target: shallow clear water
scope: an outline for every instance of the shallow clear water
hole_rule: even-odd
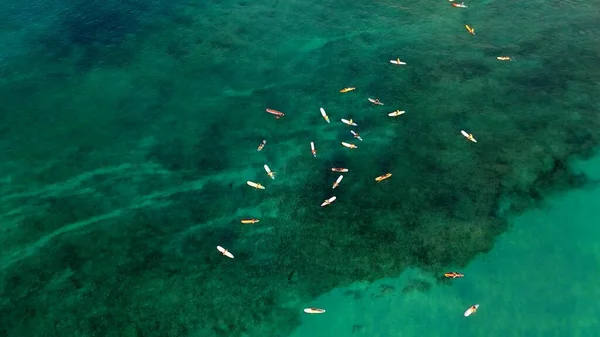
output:
[[[342,3],[330,1],[281,1],[143,2],[131,1],[8,3],[0,13],[0,39],[5,47],[0,54],[0,173],[0,334],[11,336],[171,336],[395,335],[411,332],[435,336],[452,331],[478,336],[490,334],[560,336],[570,330],[587,337],[598,325],[585,300],[597,292],[590,270],[595,263],[593,206],[585,204],[598,179],[570,166],[570,159],[593,156],[599,140],[599,117],[598,2],[484,1],[469,3],[466,9],[452,8],[447,1]],[[450,269],[463,270],[468,277],[448,283],[439,276]],[[364,141],[355,140],[340,118],[353,119]],[[332,192],[331,185],[338,176],[330,167],[350,168],[339,187]],[[326,304],[326,315],[305,316],[302,308]],[[479,312],[465,321],[461,314],[473,301],[482,304]],[[233,261],[217,254],[217,244],[232,250]],[[266,190],[254,190],[245,184],[248,179],[266,185]],[[265,112],[266,107],[286,112],[280,120]],[[546,277],[570,266],[569,277]],[[466,141],[459,130],[472,132],[478,143]],[[261,167],[267,163],[276,174],[272,181]],[[377,184],[373,179],[390,171],[392,178]],[[399,108],[407,113],[393,119],[386,114]],[[327,208],[319,205],[334,194],[338,199]],[[332,124],[321,119],[319,107],[326,109]],[[260,218],[257,224],[241,225],[243,218]],[[379,98],[385,106],[370,105],[368,97]],[[407,66],[393,66],[389,59],[405,60]],[[532,265],[544,271],[533,281]],[[358,149],[343,148],[341,142],[354,142]],[[502,54],[514,58],[509,63],[496,60]],[[543,298],[542,292],[556,292],[562,296]],[[255,149],[264,138],[268,143],[260,153]],[[317,157],[311,155],[309,142],[316,143]],[[475,28],[476,36],[467,34],[465,23]],[[355,92],[339,93],[343,87],[356,87]],[[568,204],[570,211],[558,210],[558,204]]]

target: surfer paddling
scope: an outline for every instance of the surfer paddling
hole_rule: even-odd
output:
[[[464,4],[464,2],[458,3],[452,2],[451,6],[458,8],[467,8],[467,5]]]
[[[332,189],[334,189],[339,186],[339,185],[343,178],[343,175],[340,175],[334,183],[332,187]]]
[[[505,61],[511,61],[511,57],[507,56],[500,56],[496,57],[498,59],[496,60]]]
[[[336,196],[334,196],[324,201],[321,205],[321,207],[323,207],[331,204],[332,203],[336,200]]]
[[[354,144],[344,142],[341,143],[344,147],[352,149],[356,149],[358,147]]]
[[[386,179],[387,179],[393,175],[390,173],[386,173],[386,174],[376,177],[375,180],[376,182],[380,182]]]
[[[269,166],[265,164],[264,167],[265,170],[268,175],[271,179],[275,179],[275,172],[272,172],[269,167]]]
[[[247,184],[252,187],[256,189],[264,189],[266,188],[262,185],[261,184],[250,181],[247,181]]]
[[[326,310],[325,309],[313,308],[305,308],[304,311],[305,313],[310,314],[321,314],[326,312]]]
[[[388,116],[393,117],[399,116],[405,113],[405,111],[395,110],[397,111],[394,111],[390,113],[388,113]]]
[[[475,36],[475,32],[474,28],[470,27],[469,25],[465,25],[465,27],[469,33],[470,34],[474,36]]]
[[[463,278],[464,276],[465,275],[460,273],[454,272],[448,272],[443,275],[447,278],[453,278],[451,279],[459,278]]]
[[[316,155],[317,153],[315,147],[314,142],[311,142],[310,144],[311,148],[311,152],[314,158],[315,157],[316,159]]]
[[[354,137],[355,138],[361,141],[363,141],[363,140],[358,133],[352,130],[350,131],[351,133]]]
[[[340,93],[346,93],[352,91],[356,89],[355,87],[346,87],[348,88],[344,88],[340,90]]]
[[[479,304],[475,304],[469,308],[464,312],[464,316],[466,317],[470,316],[470,315],[475,313],[478,309],[479,308]]]
[[[258,153],[259,152],[263,149],[266,144],[267,141],[265,140],[263,140],[261,144],[260,143],[257,149]]]
[[[356,122],[355,124],[353,120],[353,119],[348,120],[344,119],[341,119],[341,121],[345,124],[349,126],[357,126]]]
[[[378,99],[368,98],[368,101],[376,105],[385,105]]]
[[[331,168],[331,171],[334,172],[348,172],[348,169],[346,168]]]
[[[275,115],[275,118],[278,119],[284,116],[285,114],[279,111],[272,109],[267,108],[266,111],[271,114]]]
[[[475,143],[477,143],[476,139],[474,138],[472,134],[470,134],[463,130],[461,130],[461,134],[466,138],[471,141]]]
[[[259,222],[261,220],[257,219],[245,219],[241,220],[241,223],[244,224],[254,224]]]
[[[328,124],[329,123],[330,123],[329,117],[327,115],[324,109],[321,106],[320,111],[322,116]]]
[[[234,259],[234,255],[231,253],[226,249],[220,246],[217,246],[217,250],[223,255],[228,257],[232,259]]]

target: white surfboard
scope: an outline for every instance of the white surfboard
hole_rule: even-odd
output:
[[[305,313],[312,314],[321,314],[326,312],[326,310],[325,309],[313,308],[305,308],[304,311]]]
[[[258,145],[257,151],[261,151],[264,147],[265,146],[267,141],[265,140],[263,140],[259,146]]]
[[[332,187],[332,189],[334,189],[339,186],[339,185],[343,178],[343,175],[340,175],[335,182]]]
[[[358,139],[358,140],[363,141],[363,140],[360,136],[359,134],[352,130],[350,131],[353,136]]]
[[[347,125],[352,126],[357,126],[357,124],[352,121],[354,120],[351,120],[341,119],[342,122]]]
[[[265,187],[258,183],[253,182],[251,181],[247,181],[247,184],[252,187],[258,189],[265,189]]]
[[[461,130],[461,134],[466,138],[471,141],[477,143],[477,142],[474,137],[470,134],[463,130]]]
[[[324,109],[321,106],[320,110],[322,117],[327,121],[325,122],[330,123],[329,117],[327,115]]]
[[[358,147],[354,144],[344,142],[340,143],[345,147],[352,149],[354,149]]]
[[[464,316],[467,317],[476,312],[479,307],[479,304],[476,304],[470,307],[464,312]]]
[[[264,168],[266,172],[269,176],[270,177],[273,179],[275,179],[275,175],[274,172],[272,172],[267,164],[266,165],[265,163]]]
[[[369,102],[370,102],[377,105],[385,105],[377,99],[369,98],[368,97]]]
[[[232,259],[234,258],[234,255],[231,253],[226,249],[220,246],[217,246],[217,250],[223,255],[228,257]]]
[[[390,60],[390,63],[398,65],[406,65],[406,63],[401,61],[398,59],[394,60]]]
[[[321,205],[322,207],[330,204],[336,200],[336,196],[334,196],[324,201]]]
[[[388,116],[393,117],[399,116],[405,113],[405,111],[396,110],[396,111],[389,113]]]
[[[315,147],[314,142],[312,142],[310,143],[312,155],[315,157],[316,157],[316,151]]]

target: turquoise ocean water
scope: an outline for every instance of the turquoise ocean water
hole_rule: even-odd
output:
[[[597,149],[599,141],[600,1],[466,1],[467,8],[453,8],[448,1],[390,1],[342,2],[326,0],[117,1],[25,2],[7,0],[0,5],[0,231],[0,336],[228,336],[466,336],[597,336],[600,326],[594,304],[598,295],[600,164]],[[330,167],[348,167],[339,188],[331,188],[338,175]],[[455,270],[466,274],[463,279],[447,280],[442,273]],[[327,309],[321,316],[302,313],[307,306]],[[480,310],[466,319],[461,313],[476,302]],[[234,260],[218,254],[218,244],[233,252]],[[245,184],[249,180],[264,184],[265,190],[254,190]],[[277,120],[264,109],[282,110],[286,115]],[[466,141],[459,130],[472,132],[478,143]],[[273,181],[263,170],[264,163],[277,173]],[[376,184],[374,178],[389,172],[392,178]],[[359,125],[350,129],[339,120],[352,119]],[[321,106],[329,113],[330,125],[319,115]],[[333,195],[338,199],[326,208],[319,205]],[[399,108],[407,113],[395,118],[386,115]],[[388,63],[396,57],[408,63],[402,67]],[[240,224],[240,219],[261,219],[257,224]],[[354,140],[349,130],[358,131],[365,141]],[[367,102],[368,97],[381,99],[382,107]],[[357,149],[345,149],[340,142],[356,143]],[[316,143],[317,157],[311,156],[310,141]],[[495,58],[506,54],[513,59],[504,63]],[[268,142],[262,151],[255,150],[263,139]],[[475,36],[466,31],[465,24],[475,28]]]

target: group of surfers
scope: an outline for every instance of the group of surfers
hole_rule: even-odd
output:
[[[463,278],[464,274],[452,271],[444,273],[444,277],[451,279]],[[275,120],[286,116],[283,112],[273,109],[267,108],[265,111],[275,116]],[[314,308],[305,308],[304,312],[310,314],[321,314],[326,312],[326,309]],[[476,312],[479,308],[479,304],[474,304],[464,312],[464,316],[467,317]],[[217,245],[217,250],[223,255],[232,259],[234,255],[226,249]],[[477,141],[471,133],[461,130],[461,134],[467,139],[472,142],[477,143]],[[375,182],[380,182],[391,177],[393,173],[387,173],[375,178]],[[272,172],[268,165],[264,164],[264,168],[267,174],[271,179],[275,179],[275,172]],[[265,187],[259,183],[247,181],[248,185],[256,189],[265,189]],[[323,207],[331,204],[336,200],[336,196],[332,196],[324,201],[321,205]],[[349,171],[347,168],[337,167],[332,167],[331,172],[345,173]],[[341,122],[348,126],[358,126],[352,119],[341,119]],[[449,0],[453,7],[462,8],[468,8],[463,2],[457,3],[453,0]],[[330,124],[330,119],[324,108],[320,108],[321,115],[326,122]],[[247,224],[255,224],[261,220],[252,218],[254,219],[243,219],[240,223]],[[338,188],[344,176],[340,175],[332,185],[332,189]],[[391,117],[396,117],[404,114],[406,111],[396,110],[387,115]],[[350,149],[354,149],[358,148],[355,144],[346,142],[341,142],[342,146]],[[314,157],[318,156],[314,142],[310,142],[311,155]],[[376,105],[384,105],[379,99],[373,98],[368,98],[368,101]],[[340,90],[340,93],[348,93],[357,89],[354,87],[347,87]],[[359,133],[351,129],[350,132],[354,138],[363,141]],[[468,25],[464,25],[470,35],[475,35],[475,29]],[[389,62],[396,65],[407,65],[398,58]],[[501,61],[509,61],[512,59],[508,56],[498,56],[497,59]],[[261,151],[265,146],[268,141],[264,140],[258,146],[257,151]]]

